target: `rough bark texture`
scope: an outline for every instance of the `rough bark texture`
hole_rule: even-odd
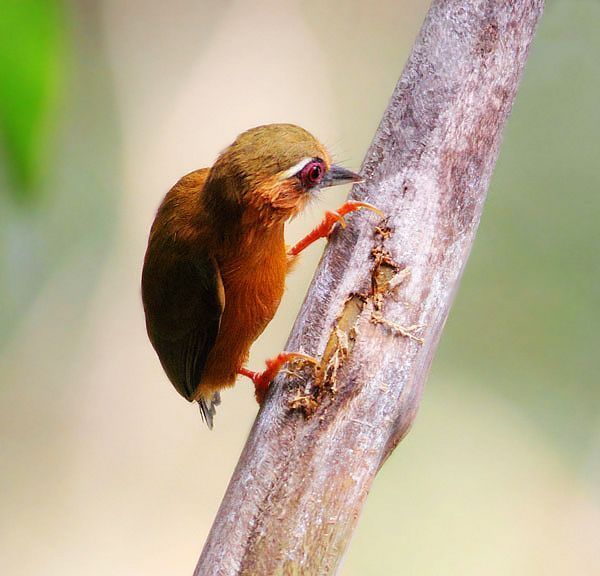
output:
[[[336,233],[329,243],[286,348],[324,359],[317,374],[303,368],[297,376],[279,375],[250,434],[194,574],[201,575],[331,574],[336,570],[378,469],[411,425],[417,410],[423,384],[475,235],[500,142],[501,132],[513,103],[534,30],[543,9],[543,0],[482,1],[435,0],[362,167],[367,183],[353,187],[352,197],[374,203],[389,216],[383,222],[367,211],[350,217],[348,229]]]

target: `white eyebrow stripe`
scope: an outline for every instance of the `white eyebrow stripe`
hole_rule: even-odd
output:
[[[280,180],[284,180],[291,177],[295,175],[303,169],[307,164],[313,160],[312,156],[303,159],[295,165],[285,171],[280,173]]]

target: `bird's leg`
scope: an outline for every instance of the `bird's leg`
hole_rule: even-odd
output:
[[[266,369],[262,372],[252,371],[243,367],[238,368],[238,374],[244,375],[252,380],[255,386],[255,396],[257,401],[261,406],[264,401],[268,389],[271,382],[283,366],[288,362],[292,360],[301,360],[315,365],[319,363],[315,358],[301,353],[289,352],[283,352],[274,358],[266,360]]]
[[[324,218],[320,224],[306,236],[288,250],[288,255],[293,257],[296,256],[303,250],[318,239],[328,237],[337,223],[345,229],[346,223],[344,217],[347,214],[362,208],[370,210],[384,217],[383,212],[374,206],[364,202],[349,200],[342,205],[337,211],[327,211]]]

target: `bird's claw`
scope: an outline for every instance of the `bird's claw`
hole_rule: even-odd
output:
[[[322,223],[322,229],[327,231],[325,235],[328,237],[333,231],[335,225],[339,223],[342,228],[346,228],[347,224],[344,216],[348,214],[363,208],[374,212],[384,218],[385,214],[379,209],[371,204],[364,202],[349,200],[344,203],[337,211],[327,211],[324,220]]]
[[[373,205],[369,203],[351,200],[344,203],[336,212],[336,213],[342,216],[351,212],[358,210],[362,208],[369,210],[377,214],[383,218],[385,215],[383,211]]]
[[[368,203],[353,200],[349,200],[342,205],[338,210],[326,212],[325,216],[321,223],[306,236],[288,250],[288,255],[292,258],[296,256],[308,246],[320,238],[328,238],[332,233],[336,224],[339,224],[342,228],[346,228],[347,224],[344,217],[345,215],[362,208],[372,211],[385,218],[384,213],[376,207]]]
[[[255,372],[241,367],[237,372],[250,378],[253,382],[255,386],[255,397],[261,406],[266,396],[267,391],[271,382],[286,363],[296,361],[301,361],[315,365],[319,364],[318,360],[306,354],[295,352],[283,352],[271,359],[265,360],[266,369],[262,372]]]
[[[334,228],[337,223],[343,228],[347,228],[347,224],[343,215],[338,211],[327,211],[323,220],[320,226],[322,237],[328,237],[332,233]]]

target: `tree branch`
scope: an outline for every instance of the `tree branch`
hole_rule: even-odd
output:
[[[281,375],[274,383],[248,439],[196,569],[195,575],[331,574],[338,567],[375,474],[414,420],[428,369],[473,242],[500,143],[502,129],[511,108],[538,18],[543,10],[543,0],[482,1],[434,0],[363,166],[366,183],[353,188],[351,197],[376,204],[388,217],[375,228],[372,213],[351,216],[348,228],[337,232],[330,240],[286,348],[324,359],[317,374],[303,367],[297,375]]]

